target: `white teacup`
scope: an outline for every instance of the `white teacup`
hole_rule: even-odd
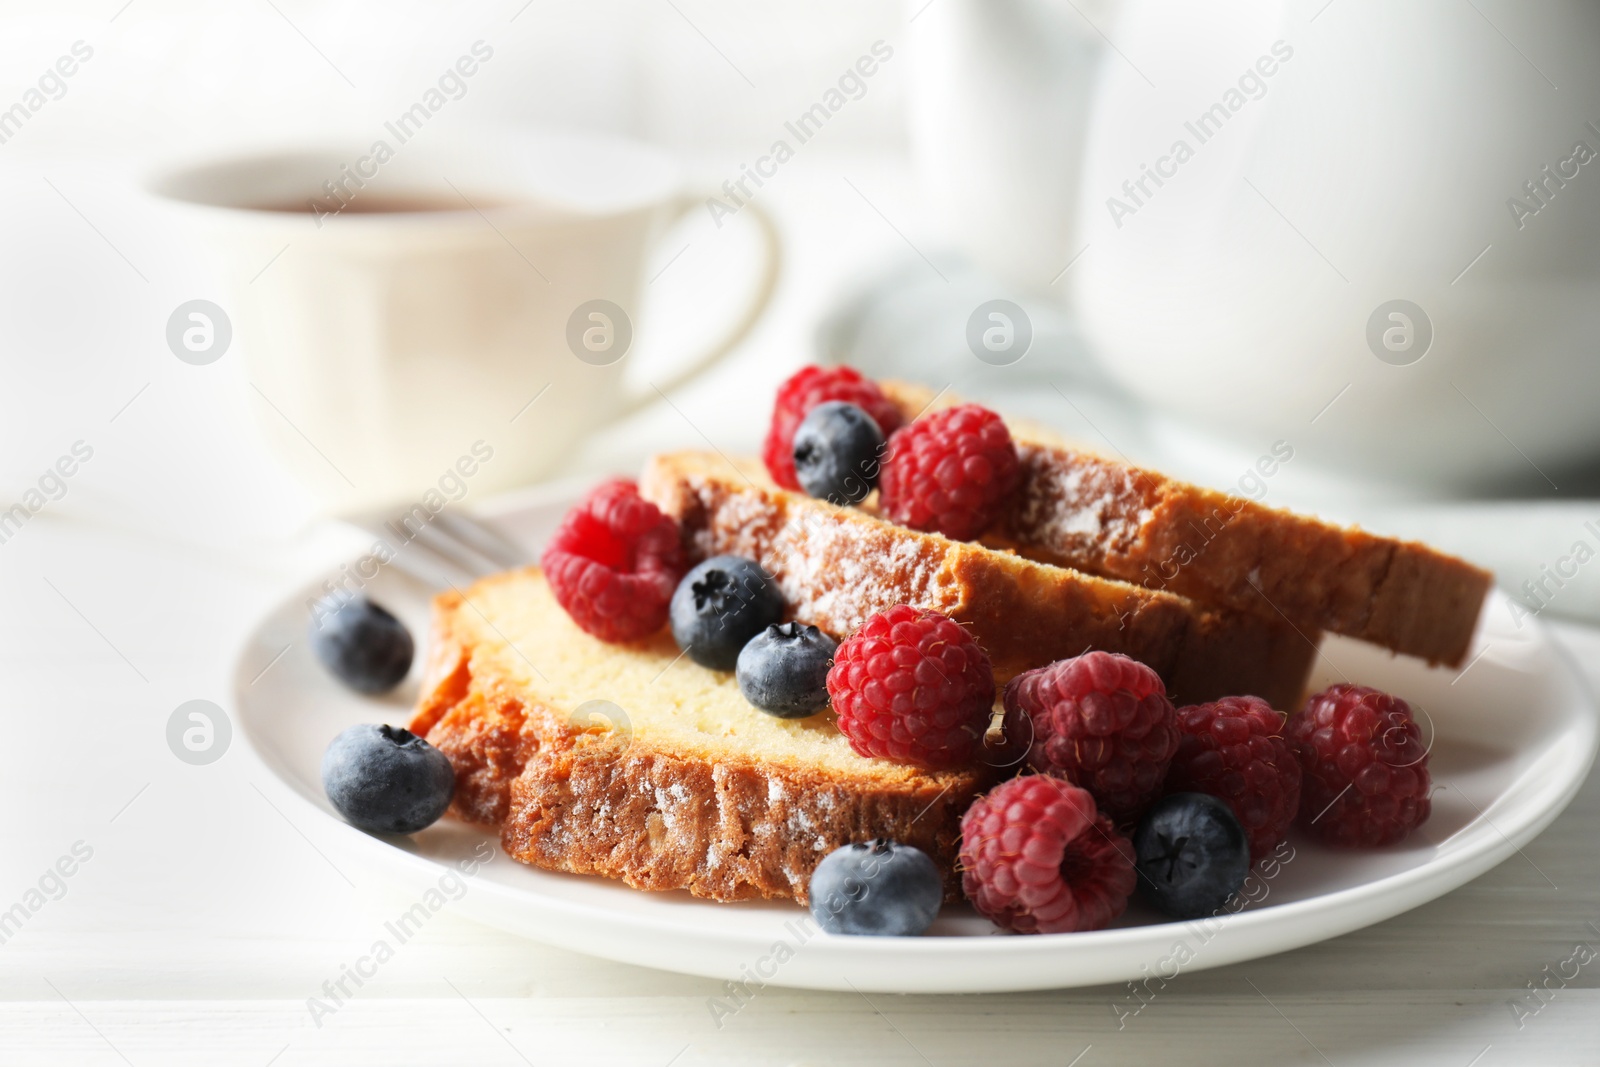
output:
[[[654,388],[623,382],[627,354],[634,350],[646,257],[667,225],[704,200],[686,194],[678,169],[667,156],[643,145],[594,136],[496,132],[461,140],[334,150],[286,152],[216,161],[170,170],[150,182],[151,192],[180,204],[219,242],[232,286],[228,315],[244,355],[259,423],[276,453],[330,511],[344,513],[417,501],[441,483],[469,480],[473,491],[518,485],[549,472],[581,437],[656,396]],[[722,359],[749,331],[770,299],[782,253],[768,217],[746,205],[765,240],[765,262],[749,302],[716,343],[652,380],[664,392]],[[216,325],[202,308],[189,336],[213,345]]]

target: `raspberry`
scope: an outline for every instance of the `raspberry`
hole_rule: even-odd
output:
[[[601,484],[565,515],[540,560],[555,598],[583,630],[609,643],[636,640],[658,631],[667,620],[669,601],[685,570],[677,525],[653,504],[641,498],[634,482],[618,479]]]
[[[1159,676],[1150,668],[1123,655],[1096,650],[1015,676],[1004,689],[1006,737],[1031,739],[1026,762],[1037,771],[1060,776],[1092,793],[1100,810],[1122,825],[1131,825],[1158,796],[1179,741],[1174,709]]]
[[[989,656],[958,623],[938,613],[901,605],[875,615],[839,646],[827,677],[827,689],[838,716],[838,726],[858,754],[939,769],[958,767],[971,761],[993,706],[995,689]]]
[[[855,369],[843,366],[831,367],[806,366],[786,380],[779,388],[767,436],[763,446],[763,460],[770,475],[777,484],[790,490],[802,490],[794,465],[793,442],[796,429],[811,409],[826,401],[844,401],[860,407],[870,414],[886,438],[899,428],[902,422],[900,411],[881,391],[875,382],[865,378]]]
[[[1372,688],[1341,683],[1309,698],[1302,710],[1290,719],[1287,734],[1304,772],[1300,822],[1324,841],[1341,846],[1381,846],[1398,842],[1428,818],[1431,809],[1428,755],[1407,702]]]
[[[1135,883],[1132,846],[1097,809],[1090,793],[1049,775],[1025,775],[1003,783],[973,803],[962,818],[960,860],[963,890],[978,912],[1001,927],[1019,933],[1061,933],[1100,929],[1122,914]]]
[[[1238,696],[1177,709],[1176,721],[1180,736],[1177,752],[1167,774],[1164,791],[1169,794],[1184,792],[1204,793],[1226,802],[1249,838],[1252,864],[1271,852],[1283,839],[1299,808],[1302,772],[1293,747],[1284,736],[1285,716],[1256,696]]]
[[[892,436],[880,480],[881,499],[891,520],[917,530],[937,532],[956,540],[972,540],[980,535],[999,518],[1006,502],[1021,481],[1017,450],[1001,417],[977,404],[962,404],[922,417]]]

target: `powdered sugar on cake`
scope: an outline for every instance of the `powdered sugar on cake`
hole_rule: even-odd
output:
[[[937,575],[943,555],[913,542],[878,537],[879,544],[864,545],[862,531],[849,529],[832,516],[809,513],[787,521],[759,559],[777,580],[787,602],[800,606],[799,617],[831,633],[850,633],[871,615],[907,600],[932,607],[939,601]]]
[[[1063,546],[1072,551],[1124,551],[1139,538],[1141,530],[1152,514],[1139,492],[1137,469],[1090,461],[1065,467],[1053,461],[1049,451],[1024,443],[1018,447],[1023,470],[1023,487],[1008,521],[1012,534],[1022,540]]]

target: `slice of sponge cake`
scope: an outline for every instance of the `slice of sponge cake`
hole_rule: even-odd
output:
[[[438,595],[421,698],[411,729],[445,752],[457,771],[456,815],[500,827],[507,854],[541,868],[614,877],[642,889],[680,889],[719,900],[791,896],[804,901],[811,871],[830,850],[881,835],[925,850],[945,871],[954,871],[961,813],[987,782],[986,771],[935,773],[854,754],[829,712],[801,720],[783,720],[761,713],[744,699],[731,674],[710,671],[681,656],[669,633],[626,645],[606,644],[579,629],[556,602],[538,567],[487,577],[464,591]]]
[[[1022,486],[991,540],[1034,558],[1191,597],[1203,603],[1287,619],[1304,630],[1322,629],[1375,643],[1395,651],[1457,666],[1465,657],[1493,576],[1480,568],[1419,543],[1380,536],[1183,482],[1064,441],[1024,420],[1008,420],[1022,466]],[[925,411],[961,402],[959,397],[899,381],[879,384],[908,420]]]
[[[1025,559],[1012,553],[905,529],[859,509],[839,507],[776,487],[754,461],[740,464],[709,453],[678,453],[653,457],[640,479],[640,493],[678,521],[692,558],[730,552],[756,560],[773,575],[797,618],[838,636],[849,634],[874,613],[902,603],[939,611],[964,624],[989,654],[999,680],[1093,648],[1130,655],[1156,670],[1180,704],[1240,694],[1259,695],[1280,709],[1298,707],[1319,635],[1250,613],[1204,608],[1184,598]]]

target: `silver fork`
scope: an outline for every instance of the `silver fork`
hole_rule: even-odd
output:
[[[488,522],[446,508],[429,515],[417,508],[395,515],[372,515],[352,520],[356,526],[380,538],[393,554],[387,565],[433,589],[464,586],[482,576],[532,563],[535,554],[495,529]]]

